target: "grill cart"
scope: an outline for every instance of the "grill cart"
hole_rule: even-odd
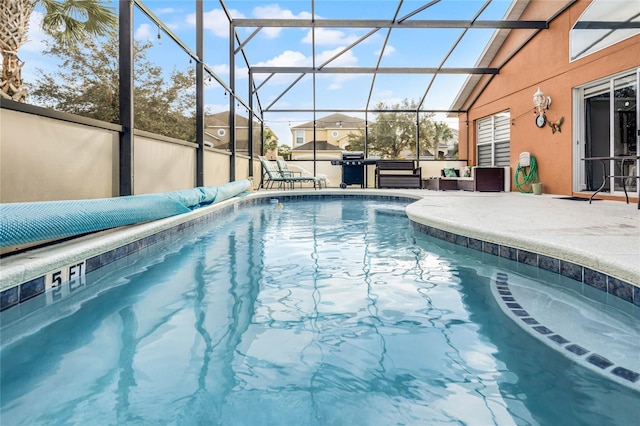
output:
[[[363,152],[343,152],[342,160],[331,160],[332,165],[342,165],[342,181],[340,185],[341,188],[345,188],[349,185],[355,185],[359,184],[363,189],[365,185],[365,166],[368,164],[376,164],[376,160],[365,160]]]

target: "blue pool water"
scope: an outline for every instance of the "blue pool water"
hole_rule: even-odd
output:
[[[442,425],[639,425],[640,393],[583,367],[528,334],[501,310],[490,288],[496,273],[508,274],[513,283],[534,274],[539,286],[565,284],[565,279],[425,236],[412,230],[401,202],[364,200],[286,201],[244,208],[178,240],[158,246],[66,285],[66,297],[54,304],[51,292],[32,302],[40,307],[18,318],[14,307],[4,312],[1,356],[1,425],[175,425]],[[627,321],[639,321],[630,314]]]

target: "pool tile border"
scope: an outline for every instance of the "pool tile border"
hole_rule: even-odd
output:
[[[530,251],[485,241],[446,231],[427,225],[422,224],[414,221],[410,221],[412,228],[427,235],[468,248],[518,262],[562,275],[635,305],[640,307],[640,287],[584,266]]]
[[[506,273],[498,272],[492,281],[492,284],[499,295],[495,298],[501,306],[504,312],[508,313],[512,320],[516,322],[521,321],[520,325],[525,324],[524,328],[531,334],[538,337],[540,339],[545,338],[563,348],[582,363],[591,365],[602,371],[613,375],[623,383],[635,386],[640,388],[640,373],[626,368],[622,366],[617,366],[611,361],[602,355],[594,352],[577,344],[571,342],[568,338],[556,333],[551,329],[540,323],[539,320],[528,314],[525,310],[521,309],[521,305],[508,289],[509,288],[508,277]],[[504,293],[508,293],[511,297],[504,297]]]

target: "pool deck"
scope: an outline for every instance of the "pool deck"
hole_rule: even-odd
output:
[[[517,193],[497,193],[429,191],[421,193],[425,196],[407,209],[409,216],[414,221],[455,233],[478,239],[538,253],[584,266],[636,285],[640,287],[640,211],[635,203],[601,200],[592,202],[568,200],[552,195],[536,195]]]

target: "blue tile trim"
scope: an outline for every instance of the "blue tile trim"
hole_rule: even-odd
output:
[[[20,303],[25,301],[40,294],[44,293],[45,289],[45,278],[46,277],[42,276],[24,283],[20,285]]]
[[[19,303],[19,286],[16,286],[5,290],[0,293],[0,311],[16,305]]]
[[[609,370],[607,370],[615,364],[603,356],[602,356],[572,342],[567,338],[558,334],[551,329],[541,324],[538,320],[527,313],[513,296],[510,301],[500,300],[500,297],[496,297],[497,302],[502,304],[504,311],[511,313],[511,317],[514,321],[518,318],[529,327],[525,327],[531,334],[546,338],[554,342],[558,345],[558,349],[565,349],[576,357],[581,361],[592,365],[623,380],[632,384],[640,384],[640,373],[628,369],[621,366],[616,366]],[[492,284],[498,293],[502,293],[501,289],[509,286],[507,273],[497,272],[492,282]]]
[[[431,226],[410,221],[412,228],[424,234],[465,247],[504,258],[559,274],[601,290],[611,295],[640,307],[640,287],[586,267],[576,264],[533,252],[450,233]]]

